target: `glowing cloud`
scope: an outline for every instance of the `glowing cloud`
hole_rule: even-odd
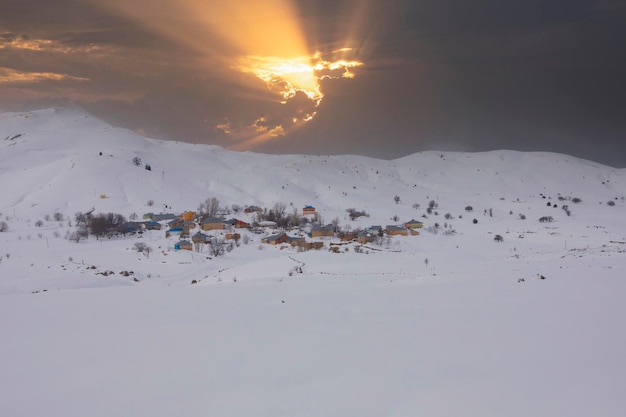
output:
[[[20,37],[14,37],[3,41],[0,39],[0,50],[15,50],[35,52],[44,52],[65,54],[76,53],[90,53],[100,49],[97,45],[90,45],[75,47],[71,47],[54,40],[46,39],[28,39]]]
[[[82,81],[86,81],[89,79],[76,77],[65,74],[61,74],[48,72],[30,72],[20,71],[4,67],[0,67],[0,84],[7,84],[26,83],[39,82],[48,80],[57,81],[65,80]]]
[[[294,58],[284,58],[273,56],[266,57],[258,56],[247,56],[241,59],[237,69],[243,72],[251,73],[264,81],[269,89],[281,95],[284,100],[294,97],[297,91],[302,91],[312,100],[316,101],[316,107],[321,101],[324,95],[320,89],[319,80],[323,78],[353,78],[354,74],[349,69],[364,65],[360,62],[355,60],[346,60],[330,61],[322,59],[320,52],[313,55]],[[343,71],[340,76],[330,75],[337,70]],[[351,48],[342,48],[343,53]]]

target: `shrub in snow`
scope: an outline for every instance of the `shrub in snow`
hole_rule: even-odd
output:
[[[503,241],[503,237],[500,235],[498,234],[494,236],[494,241],[498,242],[502,242]]]
[[[142,252],[146,249],[147,245],[143,242],[136,242],[134,245],[133,249],[137,251],[138,252]]]
[[[87,238],[89,233],[87,228],[83,226],[81,226],[76,230],[70,233],[68,231],[67,238],[69,240],[78,243],[82,240],[86,239]]]
[[[43,221],[41,220],[39,220],[35,222],[35,226],[37,227],[41,227],[43,225]]]
[[[583,201],[580,198],[576,197],[571,200],[571,201],[576,204],[580,203],[581,202]]]
[[[466,212],[471,212],[473,211],[473,207],[471,206],[466,206],[465,209]]]
[[[607,204],[609,206],[615,206],[615,202],[611,200],[612,201],[608,201]]]
[[[552,216],[544,216],[538,219],[542,223],[549,222],[553,222],[554,220]]]
[[[135,157],[132,159],[132,163],[136,166],[140,166],[142,163],[142,162],[141,158],[137,157]]]
[[[117,228],[127,221],[123,215],[116,213],[101,213],[97,215],[89,218],[89,229],[91,233],[97,237],[110,236],[114,235],[117,231]]]

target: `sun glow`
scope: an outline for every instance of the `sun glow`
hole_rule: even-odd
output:
[[[219,116],[215,123],[215,130],[231,138],[237,148],[248,149],[271,139],[284,136],[314,119],[324,98],[323,81],[329,79],[350,79],[359,74],[354,70],[364,64],[357,58],[364,49],[363,39],[359,38],[358,24],[364,19],[370,0],[360,0],[357,7],[351,8],[333,42],[334,47],[317,32],[306,11],[311,7],[292,0],[239,0],[235,1],[213,0],[139,0],[135,1],[121,0],[81,0],[99,5],[138,22],[148,29],[183,46],[194,54],[194,58],[212,72],[229,81],[235,80],[250,91],[250,98],[244,105],[258,107],[258,112],[252,115],[249,107],[238,114],[232,111]],[[241,88],[237,90],[238,97],[243,97]],[[348,46],[358,46],[358,51]]]
[[[356,75],[350,70],[364,64],[360,61],[343,59],[335,61],[324,60],[319,52],[309,56],[305,56],[294,58],[282,58],[274,56],[265,57],[253,55],[242,58],[236,69],[246,73],[251,73],[266,83],[268,89],[282,96],[282,103],[295,96],[298,91],[305,93],[307,97],[315,102],[315,108],[319,105],[324,96],[321,90],[319,80],[327,78],[352,78]],[[340,52],[348,52],[351,48],[342,48]],[[314,115],[310,115],[305,119],[311,120]]]

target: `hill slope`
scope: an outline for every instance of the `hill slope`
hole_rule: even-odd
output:
[[[622,392],[626,367],[622,352],[626,334],[619,331],[626,309],[621,296],[626,290],[626,171],[563,155],[506,151],[479,153],[425,152],[390,161],[354,156],[270,155],[226,151],[220,147],[153,140],[108,125],[76,110],[49,109],[34,112],[0,114],[0,220],[9,228],[0,233],[0,370],[0,401],[4,414],[26,416],[109,415],[348,416],[557,416],[621,416],[626,406]],[[193,210],[208,197],[218,197],[222,207],[257,205],[270,208],[278,201],[299,212],[306,203],[315,206],[326,223],[335,220],[344,230],[403,223],[413,218],[425,223],[419,236],[394,237],[365,245],[327,237],[322,250],[302,252],[291,246],[261,244],[264,235],[242,230],[243,239],[218,256],[202,245],[195,252],[173,249],[180,236],[157,230],[106,239],[70,240],[76,212],[136,214]],[[350,220],[347,208],[365,211],[369,215]],[[152,247],[151,253],[135,251],[137,242]],[[232,216],[252,222],[254,216],[237,212]]]

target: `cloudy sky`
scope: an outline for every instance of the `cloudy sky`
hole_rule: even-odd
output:
[[[537,150],[562,152],[626,168],[626,4],[621,0],[434,0],[133,0],[2,0],[0,7],[0,111],[16,111],[55,106],[78,106],[105,120],[152,137],[215,144],[233,149],[278,153],[353,154],[392,158],[423,150],[481,151],[495,149]]]

